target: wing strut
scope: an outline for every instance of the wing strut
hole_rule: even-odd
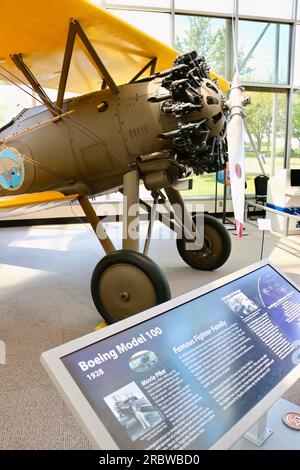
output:
[[[77,198],[79,203],[94,231],[98,239],[104,250],[107,254],[113,253],[116,249],[114,245],[110,239],[105,229],[95,211],[87,196],[86,195],[82,195]]]
[[[43,88],[35,77],[30,70],[23,60],[22,54],[15,54],[10,56],[14,63],[23,74],[30,84],[34,90],[54,117],[60,114],[53,104],[50,99],[45,92]]]
[[[81,26],[78,20],[71,19],[67,40],[62,70],[58,92],[56,106],[60,109],[62,108],[66,87],[71,63],[76,37],[78,35],[97,68],[104,82],[114,94],[118,94],[119,90],[115,82],[100,58],[94,47],[88,38],[85,32]]]
[[[150,75],[153,75],[155,72],[157,63],[157,59],[158,58],[154,57],[131,79],[129,83],[134,83],[149,67],[150,69]]]

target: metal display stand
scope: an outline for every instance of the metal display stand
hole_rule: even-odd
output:
[[[282,236],[289,237],[289,225],[290,219],[294,219],[298,221],[300,216],[296,215],[290,214],[273,209],[266,206],[263,206],[265,212],[268,213],[275,214],[283,217],[287,220],[285,233],[280,235]],[[248,212],[248,207],[262,208],[262,206],[263,205],[248,201],[245,201],[245,221],[250,224],[256,227],[256,224],[251,221],[247,216]],[[264,254],[265,236],[266,230],[262,230],[261,251],[260,256],[260,260],[264,259]],[[271,228],[271,230],[268,230],[274,234],[277,234],[277,232],[273,232]],[[299,229],[299,233],[300,235],[300,231]]]
[[[223,203],[223,217],[222,221],[223,225],[232,225],[232,228],[228,227],[226,228],[230,231],[236,230],[235,224],[226,216],[227,210],[227,186],[228,185],[224,184]]]
[[[233,222],[226,216],[227,206],[227,186],[225,183],[225,171],[224,174],[224,182],[222,183],[220,181],[220,184],[224,184],[223,185],[223,197],[222,218],[222,224],[226,227],[228,231],[234,231],[236,228],[234,222]],[[215,214],[218,214],[218,209],[217,205],[218,199],[218,183],[219,183],[218,179],[218,174],[216,174],[215,193]]]
[[[273,433],[272,430],[267,427],[268,416],[268,412],[266,414],[262,416],[252,428],[245,434],[244,438],[248,440],[260,448]]]
[[[270,410],[267,415],[267,423],[269,427],[274,430],[260,445],[256,442],[249,438],[248,433],[235,444],[231,449],[234,450],[300,450],[300,432],[289,428],[283,422],[284,415],[292,411],[295,412],[300,412],[300,407],[295,405],[284,399],[280,399]]]

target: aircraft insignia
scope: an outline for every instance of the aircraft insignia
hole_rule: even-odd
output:
[[[21,156],[17,150],[13,148],[7,148],[0,151],[0,184],[5,190],[14,191],[19,189],[22,185],[24,181],[25,172],[23,160]]]

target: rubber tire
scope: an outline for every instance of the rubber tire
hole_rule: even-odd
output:
[[[185,247],[185,240],[181,238],[177,238],[177,248],[180,255],[183,260],[187,264],[193,268],[198,270],[207,271],[213,271],[219,268],[225,264],[229,257],[231,253],[232,245],[231,238],[228,232],[221,222],[220,222],[215,218],[204,213],[204,236],[206,236],[206,227],[208,226],[216,232],[216,234],[222,242],[222,250],[220,254],[217,258],[213,259],[211,263],[203,264],[199,263],[199,259],[195,257],[194,261],[189,255],[188,257]],[[193,219],[196,222],[197,217],[203,217],[201,216],[194,216]],[[212,248],[214,244],[211,239]]]
[[[94,270],[91,281],[91,291],[94,303],[98,311],[107,323],[114,323],[124,319],[124,316],[121,318],[111,312],[107,311],[101,301],[99,289],[101,277],[107,269],[116,264],[126,264],[140,269],[150,280],[155,291],[156,299],[156,305],[161,304],[171,299],[171,293],[168,281],[165,275],[157,264],[147,256],[133,251],[123,250],[119,250],[104,257],[97,265]],[[131,316],[140,312],[137,312],[127,317]]]

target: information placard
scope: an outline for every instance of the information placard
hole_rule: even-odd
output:
[[[300,363],[300,354],[296,344],[300,339],[300,292],[272,267],[266,265],[220,287],[118,333],[65,356],[60,359],[110,435],[120,449],[166,450],[171,449],[207,449],[211,447],[279,384]]]

